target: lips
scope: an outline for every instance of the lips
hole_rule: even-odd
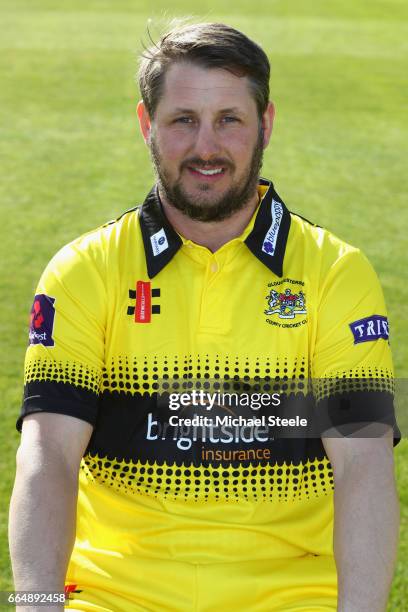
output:
[[[195,171],[207,176],[209,176],[222,173],[224,170],[223,168],[219,168],[209,169],[207,170],[203,168],[191,168]]]
[[[188,167],[188,172],[191,177],[197,182],[203,184],[217,183],[222,180],[225,175],[225,168],[206,169],[200,168]]]
[[[186,160],[182,165],[183,169],[187,169],[193,176],[208,180],[220,178],[231,168],[231,163],[228,161],[220,158],[212,160],[210,163],[204,161],[197,158],[197,159]]]

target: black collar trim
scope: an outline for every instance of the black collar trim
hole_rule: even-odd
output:
[[[146,198],[140,210],[140,223],[144,245],[148,275],[150,279],[157,275],[170,261],[178,251],[182,244],[182,240],[177,233],[169,223],[163,211],[157,187],[158,186],[154,186]]]
[[[261,178],[259,183],[268,187],[257,214],[253,229],[247,237],[245,243],[252,253],[266,266],[278,276],[283,276],[283,262],[290,225],[290,213],[281,199],[275,191],[271,182]],[[157,187],[156,186],[150,191],[140,209],[140,223],[146,258],[147,272],[150,279],[156,276],[171,260],[182,245],[182,239],[169,223],[163,211]]]
[[[281,199],[275,190],[272,182],[261,178],[260,185],[266,185],[268,188],[263,198],[256,217],[253,229],[247,237],[245,241],[246,245],[257,258],[267,267],[279,277],[283,277],[283,263],[291,221],[290,213]]]

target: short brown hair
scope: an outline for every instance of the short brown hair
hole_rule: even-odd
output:
[[[142,56],[138,75],[139,85],[143,101],[152,119],[162,94],[165,74],[170,65],[180,61],[190,62],[205,68],[223,68],[240,77],[248,77],[260,118],[266,109],[269,99],[269,89],[270,67],[269,60],[261,47],[241,32],[229,26],[219,23],[197,23],[175,28],[163,35],[158,42],[149,48]]]

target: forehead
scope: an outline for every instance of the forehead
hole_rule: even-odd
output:
[[[191,108],[196,111],[207,109],[216,110],[220,108],[237,107],[247,112],[257,112],[256,104],[247,77],[239,77],[224,69],[218,68],[206,68],[185,62],[180,62],[170,66],[165,75],[163,91],[156,110],[170,111],[174,107]]]

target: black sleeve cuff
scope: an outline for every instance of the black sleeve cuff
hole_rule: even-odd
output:
[[[16,423],[17,430],[21,433],[23,418],[28,415],[43,412],[62,414],[75,417],[85,421],[94,426],[96,422],[98,407],[98,395],[86,389],[78,387],[65,383],[48,381],[46,382],[31,382],[26,385],[24,391],[24,397],[20,415]]]
[[[384,430],[383,425],[388,425],[393,428],[394,436],[394,446],[401,440],[401,434],[396,421],[393,394],[387,391],[354,391],[333,394],[317,402],[316,408],[319,427],[322,432],[332,429],[344,436],[357,435],[365,424],[373,425],[378,424],[378,428],[374,427],[370,428],[370,437],[380,437]]]

